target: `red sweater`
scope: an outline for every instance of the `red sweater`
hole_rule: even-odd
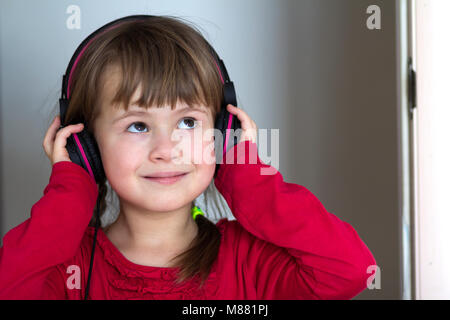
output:
[[[300,185],[284,182],[282,175],[272,167],[261,162],[257,155],[257,164],[249,163],[249,150],[257,153],[257,144],[245,140],[245,152],[239,153],[240,148],[234,147],[234,164],[227,163],[222,165],[215,180],[215,185],[226,201],[237,220],[222,219],[216,224],[221,233],[221,243],[218,255],[205,286],[201,290],[197,290],[198,281],[192,280],[177,287],[171,282],[175,277],[176,268],[166,268],[138,265],[126,259],[107,237],[100,227],[98,231],[93,270],[89,294],[91,299],[350,299],[365,289],[368,276],[367,267],[376,264],[373,256],[352,226],[326,211],[320,201],[307,189]],[[88,227],[97,199],[97,185],[85,170],[72,162],[64,161],[53,165],[51,175],[43,196],[31,209],[31,217],[7,233],[3,239],[3,246],[0,250],[0,299],[83,299],[88,275],[94,228]],[[260,175],[261,168],[272,168],[276,174]],[[81,273],[81,281],[75,281]]]

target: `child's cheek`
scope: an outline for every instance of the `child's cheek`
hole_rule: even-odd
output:
[[[209,129],[197,128],[199,129],[188,131],[176,130],[173,135],[172,138],[174,142],[174,146],[172,159],[178,164],[198,164],[208,164],[215,163],[214,140],[214,129]]]
[[[215,146],[214,133],[214,128],[210,128],[206,130],[205,131],[202,144],[203,144],[203,151],[202,149],[203,157],[203,163],[206,164],[215,164],[216,162]]]
[[[181,130],[175,130],[171,138],[174,144],[172,151],[172,157],[174,164],[181,165],[189,165],[193,163],[193,160],[197,151],[196,140],[195,142],[196,136],[193,132],[188,132]]]
[[[203,131],[201,130],[194,130],[193,138],[192,140],[193,142],[191,148],[193,156],[192,160],[193,164],[199,165],[198,164],[203,164]]]

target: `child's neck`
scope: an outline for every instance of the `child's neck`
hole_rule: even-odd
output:
[[[175,262],[169,260],[188,249],[191,242],[196,236],[198,231],[197,225],[191,215],[191,206],[189,205],[174,212],[169,212],[166,216],[157,218],[131,211],[125,213],[121,211],[116,221],[104,230],[107,237],[127,259],[136,264],[159,267],[172,267]]]

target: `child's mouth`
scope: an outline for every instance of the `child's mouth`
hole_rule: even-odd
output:
[[[189,173],[185,173],[180,175],[168,177],[146,177],[144,178],[150,181],[157,182],[159,183],[168,185],[169,184],[173,184],[181,179]]]

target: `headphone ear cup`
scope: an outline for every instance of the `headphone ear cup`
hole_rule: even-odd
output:
[[[239,134],[239,138],[237,134],[238,129],[241,129],[241,123],[237,116],[234,115],[232,116],[232,120],[231,129],[235,130],[234,131],[234,139],[232,143],[233,146],[238,144],[238,137],[239,139],[241,133]],[[228,110],[227,113],[229,114]]]
[[[219,113],[216,118],[215,123],[215,128],[221,132],[222,138],[222,144],[215,140],[215,151],[217,160],[223,159],[224,153],[224,148],[226,140],[226,134],[227,134],[226,130],[228,127],[228,122],[231,114],[231,124],[230,129],[234,130],[233,138],[232,142],[228,141],[228,145],[232,144],[225,152],[237,145],[239,137],[236,133],[238,129],[241,129],[241,123],[239,119],[234,115],[233,115],[226,110],[227,103],[224,103]],[[215,178],[220,167],[220,163],[217,163],[214,175],[214,179]],[[231,134],[231,132],[228,133]]]
[[[228,112],[227,107],[228,104],[231,104],[237,107],[237,103],[236,94],[233,82],[230,81],[225,83],[223,87],[223,94],[224,94],[222,102],[221,109],[215,120],[215,128],[221,132],[222,136],[222,145],[215,140],[215,147],[216,159],[223,159],[224,154],[231,148],[238,144],[238,137],[236,131],[241,128],[241,123],[239,119],[235,116]],[[231,114],[231,122],[230,129],[234,130],[233,138],[231,142],[231,147],[227,149],[228,145],[225,145],[229,118]],[[215,179],[221,164],[217,163],[214,175]],[[230,144],[230,141],[227,142]]]
[[[219,131],[221,135],[218,139],[214,138],[215,142],[215,149],[216,161],[219,162],[223,157],[223,150],[225,142],[226,126],[225,113],[226,109],[224,109],[224,105],[222,104],[221,108],[215,119],[215,128]],[[216,179],[217,173],[220,167],[220,163],[216,163],[216,167],[214,175],[214,179],[215,177]]]
[[[91,175],[91,171],[97,184],[104,181],[106,177],[102,163],[100,154],[99,149],[94,137],[85,128],[81,132],[71,135],[67,140],[66,148],[68,151],[71,161],[81,166]],[[85,158],[88,162],[86,164]]]

